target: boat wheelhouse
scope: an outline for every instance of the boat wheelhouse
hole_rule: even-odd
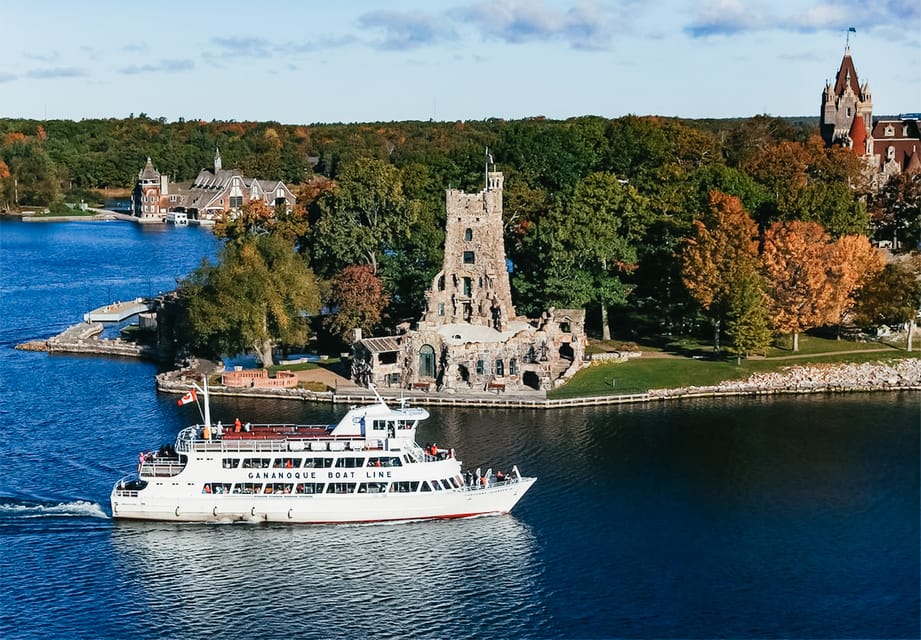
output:
[[[112,514],[114,518],[201,522],[230,521],[310,523],[343,523],[455,518],[508,513],[537,479],[521,476],[516,466],[507,474],[464,470],[453,449],[420,446],[415,440],[416,426],[430,415],[425,409],[405,405],[391,409],[378,395],[376,404],[351,408],[336,425],[252,424],[212,425],[205,388],[204,424],[184,428],[173,444],[139,456],[137,473],[118,480],[111,493]]]

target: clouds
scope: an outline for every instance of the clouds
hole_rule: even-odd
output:
[[[83,77],[88,75],[88,70],[76,67],[52,67],[48,68],[33,69],[25,73],[24,77],[32,79],[57,79]]]
[[[921,5],[915,0],[892,0],[870,3],[859,0],[840,0],[828,2],[817,2],[804,6],[796,3],[792,10],[783,3],[743,3],[738,0],[708,0],[697,5],[696,13],[690,23],[684,27],[684,32],[694,38],[714,36],[733,36],[752,32],[772,30],[811,33],[822,31],[842,31],[854,25],[859,31],[893,29],[906,32],[906,24],[917,24],[921,16]]]
[[[452,25],[444,21],[441,17],[431,14],[388,11],[373,11],[359,16],[357,23],[359,27],[375,33],[382,33],[381,37],[372,42],[372,46],[379,49],[402,51],[457,40],[457,34]]]
[[[158,73],[162,72],[171,73],[190,71],[194,69],[195,65],[194,61],[186,59],[165,59],[156,64],[134,65],[126,67],[120,68],[118,72],[125,75],[136,75],[148,73]]]
[[[516,0],[487,2],[454,9],[449,14],[479,31],[484,38],[494,39],[511,44],[552,41],[560,41],[575,49],[601,50],[610,48],[612,39],[614,22],[609,10],[595,3],[585,3],[562,8],[552,7],[540,2],[520,2]]]

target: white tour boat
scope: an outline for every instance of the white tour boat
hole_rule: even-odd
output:
[[[174,446],[165,445],[159,451],[139,454],[138,472],[120,479],[110,494],[112,513],[115,518],[197,522],[236,521],[303,523],[352,523],[455,518],[508,513],[537,479],[520,475],[516,466],[507,474],[464,470],[452,449],[420,446],[415,440],[416,426],[430,415],[425,409],[405,405],[391,409],[378,394],[376,404],[351,408],[336,425],[318,426],[281,424],[211,425],[206,384],[204,395],[203,424],[185,428],[178,434]],[[180,404],[198,400],[194,390],[180,400]]]

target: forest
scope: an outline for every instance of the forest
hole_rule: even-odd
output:
[[[784,119],[765,115],[733,120],[694,120],[630,115],[614,119],[590,116],[561,120],[547,119],[292,125],[269,122],[167,121],[142,114],[124,119],[61,121],[0,119],[0,212],[73,201],[101,202],[105,194],[127,193],[148,156],[173,181],[190,180],[211,163],[219,146],[225,167],[241,168],[247,176],[285,180],[298,195],[298,206],[289,212],[250,207],[215,230],[226,240],[217,264],[203,264],[179,287],[188,344],[214,354],[252,349],[270,359],[272,346],[302,345],[318,330],[347,341],[353,327],[380,334],[420,316],[429,284],[441,266],[445,188],[481,191],[488,159],[505,175],[504,206],[505,240],[517,313],[533,317],[550,307],[587,308],[590,333],[600,338],[708,334],[740,355],[756,353],[773,339],[820,327],[909,322],[919,306],[916,265],[911,259],[884,259],[871,243],[886,240],[907,254],[921,242],[921,175],[897,176],[879,190],[872,189],[861,161],[849,150],[823,146],[816,119]],[[217,308],[237,308],[237,318],[214,313]]]

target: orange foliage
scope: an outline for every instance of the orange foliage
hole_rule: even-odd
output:
[[[794,349],[798,334],[804,330],[824,325],[837,323],[852,303],[852,297],[857,288],[883,268],[884,260],[864,236],[845,236],[833,243],[829,234],[820,225],[811,222],[793,221],[774,224],[765,231],[762,255],[762,263],[771,288],[773,323],[777,332],[794,334]]]
[[[0,180],[7,179],[11,176],[8,165],[0,158]]]
[[[11,146],[17,143],[21,142],[25,142],[27,138],[24,133],[18,132],[11,132],[6,135],[4,142],[4,146]]]
[[[710,193],[710,211],[705,221],[694,221],[694,230],[681,255],[683,282],[688,290],[704,309],[709,310],[715,305],[722,305],[728,301],[730,287],[739,272],[753,270],[757,260],[757,226],[743,207],[738,197],[715,191]]]

